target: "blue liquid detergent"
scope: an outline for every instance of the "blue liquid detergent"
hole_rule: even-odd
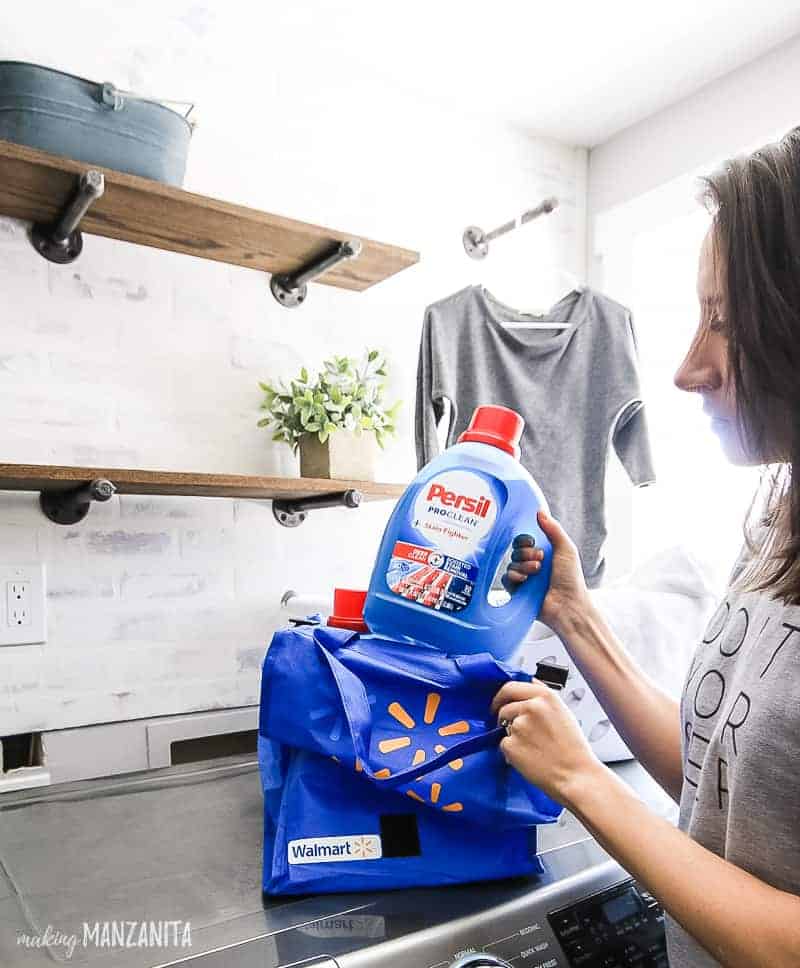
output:
[[[476,409],[470,424],[457,443],[426,465],[407,489],[388,522],[376,560],[364,611],[366,623],[374,634],[426,643],[451,654],[488,652],[503,661],[511,655],[538,615],[550,582],[552,547],[536,521],[538,509],[550,510],[540,488],[518,459],[518,443],[525,423],[519,415],[504,407],[484,406]],[[529,534],[545,555],[539,574],[530,576],[511,596],[502,592],[495,576],[517,534]]]

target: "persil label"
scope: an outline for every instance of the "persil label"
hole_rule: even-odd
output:
[[[486,479],[468,471],[457,470],[445,472],[431,479],[419,489],[413,508],[413,526],[434,545],[443,552],[463,558],[475,552],[480,543],[492,529],[497,515],[497,502],[492,489]]]

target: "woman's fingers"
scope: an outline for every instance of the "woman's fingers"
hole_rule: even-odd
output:
[[[508,591],[513,591],[527,579],[528,575],[508,569],[502,578],[502,583]]]
[[[540,565],[537,561],[517,565],[513,564],[509,565],[502,577],[501,582],[508,592],[513,594],[527,579],[530,575],[538,573]]]
[[[518,719],[535,711],[541,713],[545,707],[543,704],[548,700],[546,696],[537,695],[523,700],[508,703],[500,707],[497,714],[498,720],[511,723]]]
[[[510,703],[522,701],[548,692],[548,688],[537,682],[529,682],[513,681],[504,684],[494,697],[491,706],[491,713],[496,716],[500,708]]]
[[[513,586],[517,586],[524,582],[530,575],[537,574],[540,570],[544,555],[543,550],[528,544],[524,544],[513,548],[510,562],[507,568],[504,580]],[[530,536],[522,535],[514,539],[515,545],[519,539],[524,539]]]
[[[514,563],[518,563],[536,561],[542,561],[544,558],[544,552],[542,549],[533,547],[523,547],[512,550],[511,561]]]
[[[530,713],[534,710],[540,710],[558,697],[549,687],[538,681],[534,681],[530,683],[521,683],[525,690],[509,690],[503,701],[498,707],[496,713],[499,720],[512,721],[524,713]],[[497,698],[502,698],[499,692]]]
[[[533,559],[529,560],[509,563],[508,571],[515,571],[520,574],[527,575],[533,574],[539,571],[541,567],[541,559]]]

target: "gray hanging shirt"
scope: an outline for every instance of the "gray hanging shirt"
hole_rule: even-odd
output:
[[[601,582],[604,570],[603,545],[606,536],[604,486],[609,447],[612,443],[632,482],[639,486],[655,480],[638,374],[636,345],[631,315],[626,308],[590,288],[575,290],[557,303],[546,316],[523,315],[499,302],[481,286],[471,286],[426,308],[418,369],[416,409],[416,443],[419,468],[438,454],[436,427],[443,415],[445,399],[452,405],[446,445],[454,443],[478,405],[497,404],[515,409],[526,421],[521,443],[521,461],[538,482],[555,517],[562,523],[578,547],[587,584],[593,588]],[[532,322],[568,322],[568,330],[509,329],[503,324]]]
[[[694,841],[777,889],[800,896],[800,638],[800,607],[775,602],[767,593],[730,591],[712,618],[688,673],[681,704],[684,779],[680,806],[679,825]],[[670,968],[720,968],[719,962],[668,916],[666,924]],[[732,577],[736,576],[745,561],[741,555]],[[753,951],[754,964],[760,953]]]

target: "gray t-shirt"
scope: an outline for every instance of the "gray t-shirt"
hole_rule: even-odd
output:
[[[521,443],[521,461],[541,486],[555,517],[559,519],[578,547],[587,584],[593,588],[601,582],[604,569],[603,546],[606,535],[604,482],[610,442],[635,485],[654,481],[651,453],[639,383],[635,337],[629,310],[588,287],[574,291],[557,303],[546,316],[534,317],[505,307],[481,286],[471,286],[427,307],[423,326],[418,373],[416,409],[416,443],[419,468],[438,454],[436,427],[444,412],[444,400],[450,400],[451,413],[446,445],[451,445],[467,425],[476,406],[491,404],[508,406],[522,415],[526,423]],[[503,324],[535,321],[569,321],[570,327],[564,330],[507,329]]]
[[[696,842],[776,888],[800,896],[800,607],[775,602],[766,593],[729,591],[708,626],[688,673],[681,704],[684,779],[681,798],[679,826]],[[719,968],[719,963],[673,920],[667,916],[667,934],[670,968]],[[744,561],[743,556],[734,571],[735,577]]]

